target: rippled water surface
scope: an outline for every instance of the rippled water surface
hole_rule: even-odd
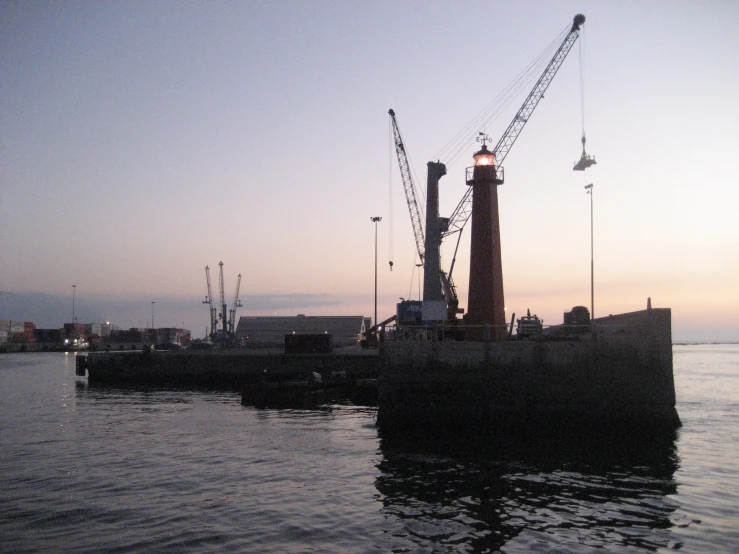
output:
[[[475,449],[388,444],[378,438],[372,409],[338,405],[321,411],[258,410],[240,405],[238,394],[217,392],[149,391],[88,387],[85,379],[75,378],[73,354],[0,354],[0,552],[556,552],[627,551],[738,552],[739,540],[739,345],[674,346],[674,363],[679,413],[684,425],[674,436],[658,440],[591,438],[564,444],[553,441],[542,444],[508,441]]]

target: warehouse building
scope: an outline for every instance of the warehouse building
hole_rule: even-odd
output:
[[[300,314],[296,316],[244,316],[240,317],[235,333],[237,342],[244,346],[257,348],[281,346],[285,345],[285,335],[291,335],[326,334],[331,335],[334,347],[357,345],[363,333],[369,328],[370,318],[362,316],[308,316]]]

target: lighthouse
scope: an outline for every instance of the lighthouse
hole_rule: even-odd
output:
[[[488,137],[482,133],[478,140],[484,145],[474,156],[474,166],[467,169],[467,184],[472,187],[471,238],[468,308],[465,323],[470,326],[467,333],[467,340],[490,340],[498,342],[505,341],[507,337],[503,281],[497,186],[503,184],[503,169],[496,167],[495,155],[487,147]]]

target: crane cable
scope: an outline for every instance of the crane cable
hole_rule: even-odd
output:
[[[530,84],[541,72],[544,66],[548,63],[564,37],[570,30],[569,24],[555,39],[551,41],[533,61],[502,91],[497,96],[442,148],[435,158],[445,160],[446,165],[453,165],[474,141],[480,128],[485,128],[497,119],[503,112],[520,94],[522,90],[528,90]]]
[[[531,84],[546,65],[567,31],[567,28],[551,42],[514,80],[457,135],[456,148],[452,151],[448,151],[450,165],[454,163],[474,142],[480,128],[485,128],[497,119],[522,92],[529,89]]]
[[[584,77],[584,56],[583,52],[585,39],[584,28],[581,31],[579,46],[579,59],[580,81],[581,109],[582,140],[583,144],[583,151],[585,144],[585,100]]]
[[[392,200],[393,196],[393,173],[392,169],[393,163],[393,154],[394,138],[392,126],[392,122],[390,122],[389,129],[389,157],[388,174],[389,190],[388,194],[389,232],[389,268],[392,272],[394,263],[393,260],[394,256],[393,249],[393,204]]]

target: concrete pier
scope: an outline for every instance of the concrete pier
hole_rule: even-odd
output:
[[[87,357],[79,357],[78,362],[84,367],[78,367],[78,373],[87,374],[89,383],[93,385],[137,386],[150,386],[184,388],[204,388],[241,391],[247,386],[270,381],[297,381],[310,379],[315,372],[330,380],[331,376],[341,375],[347,380],[369,379],[377,377],[379,357],[374,355],[334,354],[315,354],[293,355],[278,353],[258,353],[235,350],[231,351],[194,351],[172,352],[165,351],[113,352],[90,353]]]
[[[550,335],[536,341],[482,342],[388,342],[381,345],[383,364],[378,386],[378,424],[382,432],[389,435],[406,433],[426,435],[453,434],[460,432],[492,433],[514,429],[525,431],[586,426],[598,428],[676,428],[681,424],[675,408],[675,394],[672,368],[671,315],[669,308],[648,310],[598,319],[593,322],[593,330],[580,335],[568,335],[566,329],[550,329]]]
[[[680,427],[673,378],[670,309],[651,309],[595,319],[590,327],[555,326],[533,340],[487,341],[381,341],[378,353],[367,354],[358,347],[352,353],[310,354],[258,353],[242,351],[126,352],[93,353],[78,357],[78,374],[87,374],[91,385],[178,387],[242,391],[242,402],[253,405],[281,405],[294,396],[305,406],[337,400],[339,396],[372,405],[377,390],[378,422],[382,436],[404,435],[453,436],[460,434],[531,433],[590,428],[598,432],[629,430],[637,434]]]

